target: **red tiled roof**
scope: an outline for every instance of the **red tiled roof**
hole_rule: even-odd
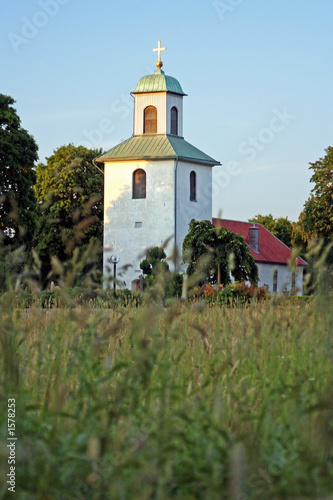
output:
[[[255,252],[249,245],[250,252],[256,262],[263,262],[279,264],[288,264],[289,261],[292,255],[292,250],[283,243],[263,226],[261,224],[255,223],[255,226],[259,228],[259,252]],[[242,235],[246,243],[249,244],[249,228],[254,226],[253,222],[244,222],[213,218],[212,222],[214,226],[222,226],[236,234]],[[307,262],[298,257],[298,265],[302,266],[306,266]]]

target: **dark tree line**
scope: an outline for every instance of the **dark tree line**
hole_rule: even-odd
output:
[[[102,271],[103,209],[103,174],[93,166],[92,161],[102,150],[90,150],[81,146],[76,147],[71,144],[59,148],[43,163],[36,164],[38,157],[38,147],[34,139],[21,125],[20,120],[13,105],[15,101],[11,97],[0,94],[0,288],[4,289],[7,276],[12,272],[13,257],[15,254],[15,266],[17,271],[23,272],[25,267],[33,265],[33,255],[37,256],[39,278],[44,286],[55,277],[50,275],[52,258],[56,256],[59,262],[65,263],[75,256],[77,262],[89,246],[93,248],[94,258],[87,261],[86,266],[96,265]]]

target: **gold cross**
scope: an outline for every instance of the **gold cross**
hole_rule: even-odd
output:
[[[151,49],[158,52],[158,62],[157,60],[156,65],[159,69],[160,68],[164,65],[163,64],[161,60],[161,51],[167,50],[166,49],[166,47],[162,48],[161,46],[161,42],[159,39],[158,44],[158,48]]]

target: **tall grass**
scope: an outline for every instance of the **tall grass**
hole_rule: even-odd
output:
[[[17,471],[16,496],[21,499],[129,499],[270,499],[333,498],[333,470],[332,325],[331,303],[316,301],[305,306],[287,302],[255,304],[245,307],[206,307],[204,302],[185,303],[174,301],[166,308],[153,302],[138,308],[91,309],[82,306],[45,310],[33,306],[29,309],[16,308],[14,295],[9,292],[1,305],[0,343],[1,347],[1,432],[4,444],[7,436],[7,399],[16,398]],[[6,478],[8,453],[5,445],[1,451],[0,477]],[[4,478],[0,491],[0,498],[11,498]]]

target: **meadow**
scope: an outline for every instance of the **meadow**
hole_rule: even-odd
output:
[[[69,308],[41,309],[37,303],[28,309],[17,307],[15,295],[9,292],[1,303],[1,430],[2,440],[0,470],[1,476],[0,499],[17,497],[21,500],[86,499],[156,500],[163,499],[325,499],[333,498],[333,463],[332,324],[331,299],[315,299],[307,303],[283,299],[232,307],[208,304],[203,300],[184,302],[175,299],[166,306],[152,301],[137,307],[116,306],[105,310],[72,304]],[[16,399],[16,493],[8,492],[8,448],[6,448],[8,399]]]

